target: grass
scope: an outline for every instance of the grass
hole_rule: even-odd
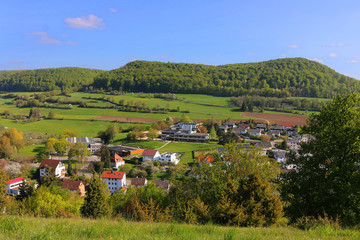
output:
[[[0,239],[41,239],[45,240],[49,239],[53,240],[74,239],[139,239],[165,239],[190,239],[194,240],[213,239],[311,239],[334,239],[338,240],[345,239],[360,239],[360,232],[353,230],[348,230],[334,229],[327,227],[323,227],[305,231],[289,227],[253,228],[243,228],[216,226],[211,224],[207,225],[192,225],[172,223],[159,223],[129,222],[121,219],[117,221],[104,219],[100,220],[80,219],[50,219],[27,217],[4,216],[6,217],[0,217]]]

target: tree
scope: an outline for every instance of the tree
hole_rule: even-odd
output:
[[[40,120],[41,118],[41,109],[39,108],[32,108],[31,110],[30,108],[29,118],[32,120]]]
[[[19,195],[17,195],[16,199],[21,201],[33,195],[34,191],[33,185],[32,187],[31,185],[27,183],[23,180],[21,184],[20,183],[19,191]]]
[[[209,133],[210,133],[211,139],[213,140],[217,140],[217,136],[214,126],[212,126]]]
[[[192,120],[187,116],[185,115],[184,114],[180,120],[180,122],[192,122]]]
[[[334,219],[337,218],[346,225],[354,225],[360,223],[360,150],[360,113],[359,109],[360,101],[360,96],[357,92],[350,95],[340,95],[333,98],[333,102],[326,104],[318,114],[312,114],[308,120],[307,125],[302,128],[301,133],[310,135],[313,139],[308,143],[302,143],[299,152],[299,156],[291,154],[287,163],[296,167],[287,174],[281,174],[281,196],[288,204],[285,210],[292,221],[305,216],[324,217],[325,215]]]
[[[106,168],[111,168],[111,166],[110,151],[106,145],[102,145],[99,151],[100,159],[103,164],[103,167]]]
[[[7,136],[4,135],[0,137],[0,157],[3,158],[7,158],[5,159],[11,158],[14,154],[15,153],[14,149],[11,145],[11,141],[10,140]]]
[[[105,216],[108,214],[109,210],[108,202],[109,194],[106,189],[104,185],[99,178],[93,177],[92,177],[89,183],[87,193],[85,199],[84,204],[81,208],[81,214],[86,217],[96,218],[100,217]]]
[[[147,132],[147,137],[152,140],[158,136],[158,133],[156,129],[149,129],[148,134]]]
[[[22,149],[25,145],[25,142],[23,138],[23,134],[15,129],[16,128],[9,128],[4,134],[4,136],[7,136],[10,140],[11,145],[15,147],[18,150]]]
[[[108,144],[112,142],[114,138],[119,132],[119,127],[118,129],[117,124],[115,124],[108,126],[108,128],[104,131],[99,131],[98,133],[98,137],[100,137],[104,143],[104,144]]]
[[[86,157],[91,155],[91,151],[88,150],[87,145],[80,142],[77,142],[73,145],[72,145],[69,151],[68,155],[70,155],[77,158],[78,161],[82,162],[85,158]]]
[[[54,119],[56,114],[55,113],[54,111],[50,111],[48,114],[47,118],[50,119]]]
[[[4,208],[6,204],[6,192],[8,177],[4,168],[2,164],[0,164],[0,212],[2,213]]]
[[[64,138],[60,138],[62,139],[57,140],[54,145],[54,149],[59,153],[62,155],[66,152],[66,149],[69,144],[69,142]]]

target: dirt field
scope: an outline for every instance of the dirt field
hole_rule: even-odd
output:
[[[113,121],[128,122],[135,122],[150,123],[157,122],[159,119],[140,118],[130,117],[111,116],[110,116],[99,116],[94,118],[94,119],[99,120]]]
[[[263,119],[270,122],[271,123],[275,123],[280,124],[289,123],[293,125],[297,125],[301,126],[305,125],[307,116],[296,115],[278,114],[258,113],[250,113],[244,112],[242,115],[245,117],[254,118]]]

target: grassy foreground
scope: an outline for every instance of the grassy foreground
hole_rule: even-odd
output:
[[[0,239],[360,239],[360,232],[353,230],[345,230],[333,229],[329,227],[320,227],[312,230],[304,231],[290,227],[256,228],[246,228],[224,227],[212,225],[206,225],[202,226],[170,223],[150,223],[107,220],[67,219],[49,219],[26,217],[5,216],[0,218]]]

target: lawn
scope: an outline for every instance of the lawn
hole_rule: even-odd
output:
[[[248,228],[225,227],[210,224],[206,225],[195,225],[172,223],[160,223],[130,222],[123,220],[112,220],[104,219],[100,220],[82,219],[61,219],[24,217],[4,216],[0,218],[0,239],[20,239],[24,240],[31,239],[55,240],[72,239],[126,239],[131,240],[144,239],[157,239],[162,240],[169,239],[187,239],[191,240],[216,239],[306,239],[332,239],[336,240],[349,239],[360,239],[360,232],[355,230],[347,230],[335,229],[328,227],[319,227],[315,229],[306,231],[301,230],[290,227]]]

